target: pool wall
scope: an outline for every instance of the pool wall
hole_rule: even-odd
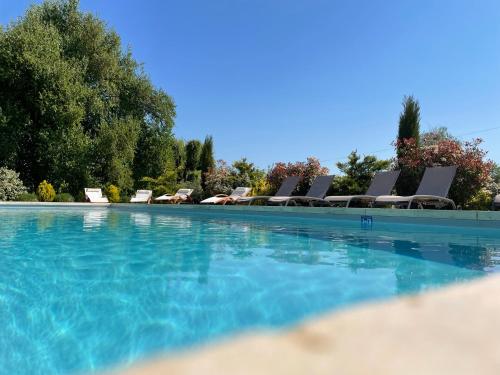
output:
[[[395,209],[373,208],[345,208],[323,207],[295,207],[273,206],[244,206],[234,205],[228,206],[183,204],[179,205],[155,204],[151,205],[141,204],[128,204],[124,203],[114,204],[65,203],[29,202],[0,202],[0,208],[16,207],[65,208],[71,207],[76,208],[108,208],[113,209],[170,213],[174,214],[213,213],[225,216],[238,215],[275,216],[339,220],[354,220],[362,222],[368,225],[378,222],[392,222],[414,224],[424,224],[447,225],[500,228],[500,211],[487,211],[439,210]]]

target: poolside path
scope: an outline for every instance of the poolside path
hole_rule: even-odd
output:
[[[408,375],[435,374],[500,374],[500,276],[491,276],[474,282],[456,285],[420,295],[402,298],[386,302],[361,306],[322,317],[305,323],[293,330],[279,333],[259,333],[247,335],[168,358],[155,360],[141,364],[136,367],[112,373],[124,375],[205,374],[329,374],[404,374]]]

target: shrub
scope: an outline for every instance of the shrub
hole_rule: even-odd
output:
[[[223,160],[218,160],[216,166],[204,174],[205,188],[205,196],[211,196],[217,194],[230,194],[233,189],[237,187],[255,187],[265,176],[265,172],[255,167],[253,163],[248,162],[246,158],[243,158],[234,162],[232,166],[230,166]]]
[[[469,200],[466,204],[464,208],[472,210],[487,210],[491,209],[493,201],[493,197],[491,192],[485,189],[481,189],[473,196]]]
[[[204,192],[201,186],[201,183],[200,180],[198,180],[194,181],[181,182],[178,188],[182,188],[193,189],[193,191],[191,195],[192,200],[195,202],[199,202],[203,199],[204,195]]]
[[[210,196],[218,194],[230,194],[233,188],[233,183],[231,169],[224,160],[218,160],[216,165],[214,168],[210,168],[208,172],[205,175],[205,192],[207,196]]]
[[[271,187],[266,178],[264,177],[261,178],[254,182],[252,191],[252,195],[256,196],[259,195],[271,195]]]
[[[391,164],[390,160],[380,160],[371,155],[364,156],[362,160],[355,150],[348,157],[348,161],[344,163],[339,162],[336,167],[345,174],[342,176],[336,176],[333,183],[335,193],[339,195],[349,195],[364,194],[370,185],[373,178],[376,172],[387,169]]]
[[[26,202],[34,202],[38,201],[37,196],[35,193],[21,193],[16,199],[17,201]]]
[[[43,180],[39,185],[36,193],[39,201],[44,202],[50,202],[54,201],[56,195],[55,190],[52,185],[45,180]]]
[[[478,139],[468,142],[461,143],[448,139],[442,140],[431,147],[419,147],[413,138],[396,144],[399,154],[396,166],[402,170],[397,187],[398,194],[403,195],[414,194],[426,167],[457,165],[457,173],[449,193],[450,198],[463,207],[468,207],[468,203],[483,189],[487,188],[491,182],[491,174],[494,164],[490,160],[485,160],[486,152],[479,147],[482,141]]]
[[[104,191],[110,203],[119,203],[121,200],[120,193],[120,189],[116,186],[112,184],[110,184],[105,187]]]
[[[54,201],[57,202],[74,202],[75,200],[73,196],[71,194],[67,193],[61,193],[56,195]]]
[[[306,162],[287,163],[279,162],[274,165],[272,169],[268,172],[267,179],[273,193],[277,191],[281,185],[284,179],[290,176],[300,176],[301,179],[296,192],[300,195],[305,195],[315,178],[319,176],[328,174],[329,172],[328,168],[322,166],[317,158],[309,157]]]
[[[19,174],[12,170],[2,167],[0,170],[0,201],[14,200],[18,198],[22,194],[28,192],[19,177]]]

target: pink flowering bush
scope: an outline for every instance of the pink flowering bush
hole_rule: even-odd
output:
[[[491,173],[494,166],[493,162],[485,159],[487,152],[480,148],[481,139],[475,139],[470,142],[461,143],[456,140],[444,139],[431,146],[421,147],[412,139],[406,139],[401,142],[397,142],[398,157],[396,161],[396,168],[402,169],[397,187],[398,195],[409,195],[414,194],[426,167],[457,165],[457,173],[448,196],[457,204],[465,208],[478,192],[488,187],[491,181]]]
[[[296,192],[300,195],[306,194],[311,184],[317,176],[326,175],[329,173],[328,168],[322,166],[319,160],[313,157],[309,157],[306,162],[300,162],[290,163],[279,162],[274,165],[267,175],[267,181],[271,188],[271,192],[274,193],[278,190],[285,178],[292,176],[300,176],[301,178]]]

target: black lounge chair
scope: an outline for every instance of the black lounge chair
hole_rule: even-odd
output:
[[[387,195],[377,197],[374,203],[375,206],[392,205],[398,207],[405,207],[409,209],[412,207],[412,203],[416,203],[420,209],[427,205],[433,206],[436,208],[441,208],[450,205],[453,209],[457,209],[453,200],[447,198],[449,190],[455,176],[457,168],[456,166],[450,166],[448,167],[428,167],[425,171],[417,191],[415,195],[411,196],[395,196]]]
[[[327,196],[324,200],[332,206],[341,204],[348,208],[353,201],[359,201],[371,205],[378,196],[389,195],[394,187],[401,171],[384,171],[376,173],[369,187],[364,195],[335,196]]]
[[[287,206],[291,203],[297,206],[297,202],[304,202],[310,205],[314,204],[314,202],[320,202],[324,203],[323,199],[330,188],[333,180],[333,176],[320,176],[315,179],[306,195],[304,196],[276,196],[269,199],[268,202],[269,205],[282,205]]]
[[[493,200],[492,209],[495,211],[499,209],[500,209],[500,194],[497,194],[494,198]]]
[[[279,197],[287,197],[291,195],[296,188],[300,180],[300,176],[288,176],[282,183],[280,187],[275,196],[261,196],[243,197],[239,198],[236,202],[238,204],[246,204],[250,205],[253,202],[259,200],[267,201],[272,198]]]

